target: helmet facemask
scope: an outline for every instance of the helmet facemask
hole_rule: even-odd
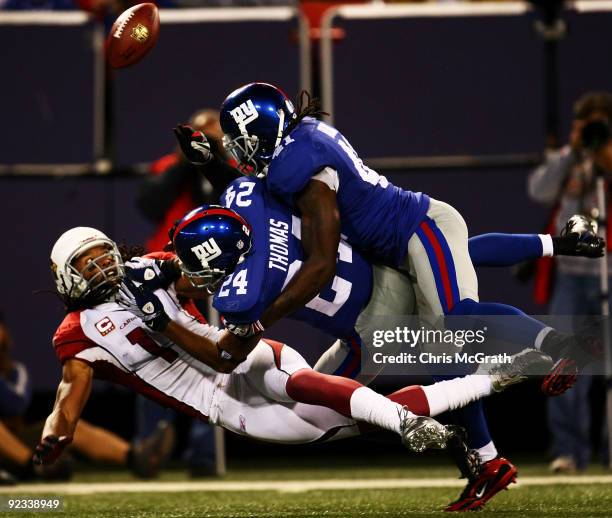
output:
[[[92,247],[92,245],[75,250],[66,262],[64,272],[56,272],[56,281],[60,292],[67,301],[74,302],[102,303],[109,300],[116,291],[125,275],[125,268],[119,250],[113,241],[96,242],[93,246],[108,246],[108,251],[89,261],[79,271],[73,264],[77,258]],[[111,261],[106,264],[109,257]]]
[[[245,133],[233,139],[228,135],[223,135],[223,144],[226,151],[237,161],[239,169],[246,175],[255,175],[259,176],[263,167],[257,159],[256,155],[259,148],[259,138],[255,135],[250,136]]]
[[[196,272],[188,270],[181,261],[180,267],[183,272],[193,287],[197,289],[205,289],[208,294],[212,295],[221,287],[222,283],[226,276],[225,270],[214,268],[206,267],[201,270]]]

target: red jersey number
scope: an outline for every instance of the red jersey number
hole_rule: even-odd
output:
[[[126,338],[134,345],[140,346],[152,355],[157,357],[161,357],[169,363],[173,363],[178,357],[178,353],[172,349],[160,347],[142,328],[135,328],[126,335]]]

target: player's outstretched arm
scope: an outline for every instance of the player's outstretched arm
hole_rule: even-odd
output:
[[[52,464],[59,456],[65,447],[72,442],[75,429],[83,409],[90,395],[93,376],[93,369],[86,363],[80,360],[70,359],[63,364],[62,379],[58,387],[54,409],[47,419],[42,434],[41,440],[35,450],[33,459],[35,464]]]
[[[204,336],[199,335],[182,326],[178,323],[170,320],[163,333],[168,338],[193,357],[209,366],[217,372],[228,373],[233,371],[246,357],[258,340],[250,347],[251,341],[244,344],[240,343],[239,348],[231,352],[227,344],[223,344],[223,338],[219,342],[215,342]],[[231,335],[227,331],[226,335]]]
[[[173,342],[192,356],[218,372],[230,372],[247,356],[249,351],[245,353],[243,358],[236,359],[230,354],[221,349],[217,343],[206,336],[194,333],[177,322],[171,320],[167,314],[160,299],[143,285],[139,287],[127,277],[121,286],[118,295],[117,302],[143,321],[143,323],[153,330],[163,334]]]
[[[243,176],[238,170],[226,163],[216,157],[212,151],[210,144],[206,136],[201,131],[197,131],[187,125],[179,125],[174,128],[174,133],[184,156],[191,163],[199,167],[201,172],[211,184],[218,194],[222,193],[234,180]]]
[[[470,238],[468,242],[470,256],[474,266],[509,266],[548,255],[553,256],[552,240],[550,235],[541,236],[537,234],[517,234],[487,233]]]
[[[269,306],[260,319],[265,328],[302,307],[318,294],[324,286],[332,280],[336,270],[337,252],[340,239],[340,220],[336,197],[336,193],[325,184],[319,181],[311,180],[303,190],[297,195],[296,203],[301,213],[301,239],[306,258],[301,267],[277,299]]]
[[[598,258],[603,256],[606,244],[604,239],[598,236],[593,222],[584,216],[574,215],[568,221],[560,236],[556,236],[532,234],[512,234],[492,233],[480,235],[470,238],[469,243],[469,250],[472,261],[475,266],[508,266],[546,256],[566,255]]]

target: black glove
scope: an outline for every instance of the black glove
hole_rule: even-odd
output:
[[[61,454],[66,446],[72,442],[72,438],[65,436],[58,437],[53,435],[49,435],[42,439],[40,443],[36,446],[32,461],[35,465],[50,464],[54,463]]]
[[[205,135],[200,131],[196,131],[188,125],[177,125],[173,130],[182,152],[187,160],[194,165],[203,165],[212,160],[213,156],[211,149],[210,143]]]
[[[568,220],[559,237],[552,237],[554,255],[562,255],[581,256],[593,258],[604,256],[606,244],[604,239],[596,235],[596,229],[594,223],[586,217],[579,215],[574,215]]]
[[[159,289],[166,289],[180,278],[182,273],[176,260],[155,260],[153,264],[149,264],[139,257],[136,257],[125,263],[126,272],[130,279],[141,284],[151,291]]]
[[[151,329],[158,332],[163,332],[166,328],[170,320],[164,309],[163,305],[159,298],[151,291],[142,286],[137,286],[127,276],[119,289],[117,296],[117,302],[143,321]]]

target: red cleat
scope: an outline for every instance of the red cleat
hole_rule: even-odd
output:
[[[576,382],[579,371],[579,367],[573,359],[567,358],[560,358],[554,365],[548,375],[545,376],[542,382],[541,387],[542,392],[548,396],[557,396],[562,394],[572,387]]]
[[[500,491],[507,488],[509,484],[516,482],[517,470],[515,466],[509,461],[502,457],[498,457],[483,464],[479,475],[475,478],[469,481],[466,487],[458,499],[447,506],[444,511],[454,512],[475,511],[483,508],[487,501]]]

